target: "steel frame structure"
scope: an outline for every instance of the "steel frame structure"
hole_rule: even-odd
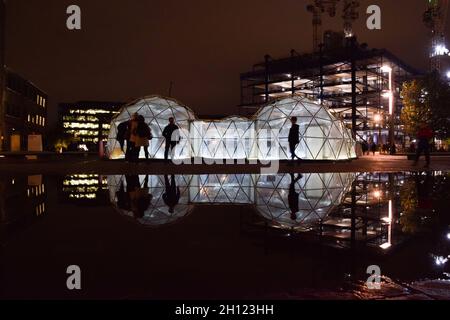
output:
[[[389,103],[386,94],[390,87],[390,77],[385,71],[386,66],[392,69],[392,85],[394,105],[393,115],[394,119],[396,143],[403,142],[403,132],[400,123],[400,114],[402,107],[400,93],[403,82],[421,73],[399,59],[387,50],[381,49],[368,49],[357,44],[355,37],[344,40],[348,43],[341,48],[328,50],[322,46],[319,53],[301,55],[292,50],[289,58],[273,59],[267,55],[264,62],[254,65],[252,71],[241,74],[241,115],[251,114],[264,105],[282,97],[293,95],[305,96],[329,107],[336,116],[344,120],[347,126],[353,130],[355,137],[363,138],[372,135],[378,143],[378,130],[382,127],[382,135],[386,141],[389,137],[390,124]],[[374,120],[381,117],[384,123],[378,123]]]

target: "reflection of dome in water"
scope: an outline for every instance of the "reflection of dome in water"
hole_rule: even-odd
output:
[[[290,174],[272,175],[240,174],[181,175],[175,177],[155,176],[149,176],[146,183],[146,176],[108,176],[108,186],[112,203],[121,213],[134,219],[145,225],[160,226],[173,223],[188,215],[196,204],[229,204],[250,205],[254,206],[259,214],[271,223],[275,227],[307,230],[327,217],[342,201],[354,178],[354,174],[348,173],[316,173],[299,176],[295,175],[293,185]],[[167,196],[170,185],[176,185],[180,189],[174,201],[173,191],[171,198]],[[168,205],[172,201],[177,203],[171,213]],[[295,220],[291,219],[293,209],[296,213]],[[132,190],[138,190],[135,194]],[[137,188],[132,187],[137,184]]]
[[[131,218],[135,219],[144,225],[156,227],[173,223],[189,215],[192,211],[192,207],[189,203],[188,187],[189,181],[185,180],[185,176],[176,176],[175,181],[177,188],[175,189],[175,195],[167,198],[166,180],[164,176],[149,176],[148,183],[146,188],[145,176],[108,176],[108,185],[111,201],[116,209],[122,214]],[[133,206],[128,186],[134,179],[137,179],[140,187],[136,197],[132,195],[137,205]],[[178,202],[171,211],[167,203],[175,203]],[[135,209],[141,205],[142,213]],[[172,184],[172,180],[169,176],[169,184]]]
[[[209,175],[197,175],[192,177],[190,188],[190,198],[192,203],[211,204],[254,204],[254,184],[252,175],[246,174],[211,174]]]
[[[300,230],[307,230],[324,219],[339,205],[340,205],[354,178],[354,174],[348,173],[314,173],[310,174],[304,174],[295,184],[295,191],[292,187],[292,180],[290,174],[274,176],[260,176],[256,182],[256,206],[258,211],[263,217],[271,222],[274,227],[287,228],[292,228]],[[295,221],[292,216],[292,211],[296,211]]]

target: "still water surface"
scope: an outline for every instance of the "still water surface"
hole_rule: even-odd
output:
[[[442,278],[448,280],[450,247],[450,174],[445,172],[400,173],[327,173],[264,175],[241,174],[229,175],[125,176],[76,175],[68,176],[30,176],[0,177],[0,298],[28,298],[197,299],[286,298],[300,296],[305,292],[319,292],[327,290],[348,290],[353,284],[367,279],[367,266],[379,265],[384,276],[399,282]],[[82,290],[77,293],[66,289],[66,267],[77,264],[82,269]]]

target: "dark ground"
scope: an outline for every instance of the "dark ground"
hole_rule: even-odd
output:
[[[40,160],[34,161],[18,160],[0,159],[0,174],[70,174],[81,173],[114,174],[126,173],[131,174],[167,174],[234,173],[261,173],[262,165],[181,165],[167,164],[160,161],[150,161],[137,164],[129,164],[123,161],[100,160],[95,157],[77,158],[66,157],[59,160],[50,160],[46,161]],[[414,166],[412,161],[407,160],[407,156],[380,156],[366,156],[354,161],[334,162],[306,162],[299,165],[290,166],[288,162],[280,162],[279,173],[300,172],[308,173],[317,172],[389,172],[412,171],[422,171],[425,163],[421,161],[418,166]],[[430,170],[437,171],[450,171],[450,157],[433,157]]]

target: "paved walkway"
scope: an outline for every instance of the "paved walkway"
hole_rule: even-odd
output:
[[[25,160],[13,162],[6,159],[0,159],[0,175],[21,174],[67,174],[86,173],[109,174],[186,174],[219,173],[261,173],[262,165],[244,165],[181,165],[167,164],[160,161],[154,161],[142,162],[138,164],[130,164],[123,161],[119,161],[101,160],[93,158],[77,159],[65,159],[63,160],[41,161]],[[299,165],[290,166],[288,162],[280,162],[278,172],[282,173],[297,172],[302,172],[306,173],[315,172],[383,172],[418,171],[423,171],[424,162],[422,161],[417,167],[413,166],[413,162],[407,160],[406,156],[366,156],[350,162],[306,162]],[[430,170],[437,171],[450,171],[450,157],[436,157],[432,159],[432,164]]]
[[[362,283],[354,284],[349,284],[349,288],[343,289],[340,291],[310,290],[304,290],[297,292],[283,293],[273,296],[267,297],[268,299],[285,300],[401,300],[411,300],[415,301],[422,300],[450,300],[450,281],[440,280],[428,280],[416,282],[409,284],[398,284],[388,278],[384,278],[380,290],[369,290],[366,285]]]

